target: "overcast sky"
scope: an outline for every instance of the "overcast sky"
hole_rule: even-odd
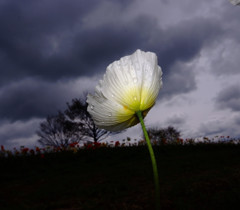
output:
[[[240,135],[240,6],[234,6],[227,0],[204,0],[200,1],[184,0],[56,0],[43,0],[39,1],[25,0],[0,0],[0,143],[8,147],[30,146],[36,144],[38,138],[35,133],[40,123],[49,115],[57,114],[57,110],[65,110],[66,102],[70,102],[74,98],[80,98],[85,91],[93,91],[99,79],[103,77],[107,66],[115,60],[132,53],[137,49],[155,52],[163,72],[163,86],[156,104],[149,113],[146,119],[147,126],[164,127],[171,125],[181,131],[183,138],[218,135],[226,135],[235,136]],[[139,132],[140,126],[138,125],[127,130],[125,135],[134,138],[140,138]]]

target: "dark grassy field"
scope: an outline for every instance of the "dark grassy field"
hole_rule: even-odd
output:
[[[77,153],[66,152],[46,154],[44,158],[36,156],[1,158],[0,163],[1,172],[0,175],[0,209],[37,209],[41,210],[48,209],[112,209],[130,210],[133,209],[154,209],[154,190],[152,170],[149,154],[146,146],[141,146],[137,147],[113,148],[101,148],[94,150],[81,150]],[[154,147],[159,169],[161,197],[160,197],[162,209],[238,209],[240,198],[240,145],[220,145],[176,146],[166,146]]]

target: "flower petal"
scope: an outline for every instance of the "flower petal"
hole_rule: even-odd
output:
[[[119,130],[124,129],[131,126],[129,123],[134,122],[133,117],[135,113],[133,111],[123,107],[123,106],[113,101],[107,100],[104,96],[100,97],[98,94],[92,95],[89,94],[87,99],[87,103],[89,104],[88,108],[88,112],[90,113],[93,118],[95,124],[100,128],[104,128],[108,130],[115,131]],[[117,128],[120,126],[122,128]]]
[[[104,77],[102,85],[102,92],[104,96],[110,100],[113,100],[134,111],[144,110],[152,106],[155,101],[162,84],[161,78],[162,74],[161,68],[157,64],[157,57],[154,53],[137,50],[133,55],[122,57],[120,61],[116,61],[111,64],[107,67],[107,71]]]
[[[87,102],[89,104],[88,109],[96,125],[100,128],[104,128],[108,130],[115,131],[127,128],[138,123],[138,119],[135,114],[138,111],[145,111],[145,115],[154,104],[160,89],[162,86],[162,72],[157,63],[157,55],[151,52],[145,52],[138,50],[130,56],[126,56],[117,61],[116,61],[109,65],[103,79],[99,83],[95,90],[95,95],[88,95]]]

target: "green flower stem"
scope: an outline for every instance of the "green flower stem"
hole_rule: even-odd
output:
[[[152,163],[153,172],[155,185],[156,201],[156,209],[159,210],[160,208],[160,195],[159,184],[159,180],[157,166],[155,157],[153,149],[147,132],[142,115],[142,113],[143,112],[140,111],[136,112],[136,114],[138,117],[141,124],[146,141],[150,155]]]

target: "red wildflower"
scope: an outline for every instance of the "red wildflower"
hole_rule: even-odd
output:
[[[94,146],[97,148],[101,146],[101,143],[97,142],[94,142]]]
[[[40,154],[42,149],[44,152],[44,148],[35,147],[37,148],[35,149],[37,154]]]
[[[70,147],[74,147],[79,143],[75,142],[72,142],[74,143],[70,143],[69,145]]]
[[[32,148],[29,152],[33,155],[35,154],[34,150]]]
[[[87,144],[87,149],[91,149],[92,148],[92,144]]]
[[[22,154],[26,154],[29,150],[29,148],[22,148],[21,152],[22,150]]]
[[[5,151],[4,147],[5,146],[1,145],[1,151]]]
[[[120,142],[118,141],[115,142],[115,147],[118,147],[120,144]]]
[[[62,150],[60,146],[59,145],[56,149],[56,151],[61,151]]]

